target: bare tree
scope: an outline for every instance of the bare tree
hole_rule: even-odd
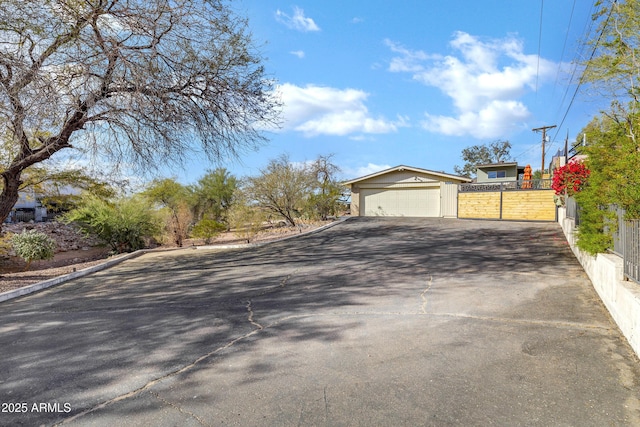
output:
[[[314,189],[308,198],[307,207],[312,216],[325,220],[331,215],[336,215],[341,207],[344,206],[342,199],[347,189],[338,182],[337,175],[340,171],[339,167],[333,163],[333,154],[321,155],[315,160],[311,166],[311,171],[315,178]]]
[[[306,203],[314,182],[314,175],[307,165],[296,165],[290,162],[288,156],[284,155],[270,161],[266,168],[262,169],[260,176],[249,178],[246,190],[249,199],[256,202],[258,206],[269,212],[274,213],[282,217],[292,226],[296,226],[296,220]]]
[[[17,200],[23,171],[64,149],[76,148],[95,156],[154,170],[158,165],[183,162],[190,154],[205,153],[212,161],[239,155],[242,151],[255,148],[265,140],[259,130],[277,123],[278,104],[272,97],[272,81],[267,78],[247,29],[247,21],[233,14],[227,0],[2,0],[0,4],[0,131],[8,142],[12,159],[1,169],[0,222],[5,219]]]

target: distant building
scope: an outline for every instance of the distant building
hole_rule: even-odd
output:
[[[552,157],[551,161],[549,164],[548,169],[551,175],[553,175],[553,172],[557,169],[563,166],[567,163],[566,161],[566,157],[564,153],[564,150],[558,150],[556,154]]]
[[[32,221],[39,222],[47,220],[47,210],[45,206],[43,206],[39,198],[32,189],[28,189],[19,193],[19,197],[17,202],[7,218],[6,222],[25,222]]]
[[[478,165],[476,172],[477,176],[476,181],[478,183],[494,183],[516,181],[519,179],[520,175],[524,173],[524,167],[518,166],[517,162],[499,162],[490,164]]]

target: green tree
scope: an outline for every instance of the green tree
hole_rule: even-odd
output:
[[[597,24],[597,28],[589,43],[593,49],[593,55],[583,62],[584,67],[583,80],[604,91],[607,96],[626,101],[630,98],[636,103],[640,101],[640,63],[638,59],[640,55],[640,0],[600,0],[595,4],[599,7],[593,18]],[[634,112],[638,104],[633,104]]]
[[[82,191],[105,198],[115,197],[115,190],[112,184],[113,180],[102,175],[97,175],[95,171],[89,172],[83,168],[57,162],[52,159],[47,160],[33,165],[24,170],[21,176],[19,191],[32,193],[37,195],[42,203],[50,210],[69,210],[78,200]],[[14,154],[10,142],[5,140],[0,146],[0,171],[9,167],[10,161]],[[117,182],[118,186],[123,186],[124,182]],[[3,184],[0,179],[0,190]]]
[[[117,164],[137,165],[140,170],[154,170],[158,165],[183,162],[189,152],[199,152],[214,160],[237,155],[244,150],[254,148],[265,141],[260,129],[277,123],[278,103],[273,96],[273,80],[265,75],[262,59],[253,45],[246,20],[236,15],[228,0],[114,0],[84,1],[2,0],[0,6],[0,133],[7,136],[11,155],[6,166],[1,168],[0,223],[6,218],[16,202],[25,170],[48,159],[57,152],[76,148]]]
[[[461,157],[465,162],[464,167],[454,166],[454,170],[457,174],[471,178],[475,176],[477,165],[496,163],[510,159],[510,153],[511,145],[509,141],[495,141],[489,144],[471,146],[462,150]]]
[[[266,168],[262,169],[260,176],[248,178],[246,191],[249,199],[254,201],[260,207],[285,219],[289,225],[296,226],[296,220],[304,208],[314,184],[314,177],[307,165],[294,165],[285,154],[275,159],[271,160]]]
[[[640,219],[640,144],[630,136],[634,131],[634,126],[640,118],[639,114],[631,115],[626,111],[613,111],[593,119],[583,131],[588,142],[587,146],[582,148],[581,153],[588,155],[584,163],[591,172],[586,186],[575,196],[582,209],[579,234],[578,246],[591,253],[603,252],[611,247],[611,234],[617,228],[614,216],[608,209],[609,205],[614,204],[626,210],[627,219]]]
[[[593,19],[597,22],[597,30],[589,42],[593,49],[588,59],[583,62],[584,69],[582,80],[601,90],[609,98],[613,100],[609,111],[593,119],[584,130],[588,144],[581,151],[588,156],[586,163],[591,172],[587,186],[575,197],[582,209],[578,246],[591,253],[602,252],[611,246],[611,233],[616,229],[616,223],[608,209],[609,204],[615,204],[625,209],[627,218],[640,218],[640,148],[637,131],[640,114],[640,79],[640,0],[617,1],[613,0],[599,0],[596,4],[599,8]]]
[[[238,188],[238,180],[228,171],[224,168],[219,168],[213,171],[210,171],[198,180],[197,184],[190,187],[194,198],[194,217],[198,221],[208,218],[220,223],[226,223],[229,210],[233,202],[235,192]]]
[[[23,183],[20,188],[21,191],[32,189],[45,207],[50,211],[64,212],[73,208],[80,200],[83,194],[90,194],[100,198],[107,199],[115,197],[117,191],[110,182],[88,174],[85,170],[78,168],[68,169],[61,166],[50,167],[46,165],[34,165],[26,170],[23,175]]]
[[[104,200],[94,196],[88,196],[83,198],[79,206],[64,215],[64,222],[75,222],[87,233],[95,234],[112,248],[115,253],[131,252],[145,247],[145,239],[153,237],[159,230],[158,220],[147,201],[139,197],[122,198],[111,201]]]

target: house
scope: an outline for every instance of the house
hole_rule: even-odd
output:
[[[524,174],[524,167],[518,166],[517,162],[500,162],[491,164],[477,165],[477,174],[476,183],[492,183],[514,181],[518,181],[520,174]]]
[[[465,177],[408,166],[401,165],[348,181],[343,183],[351,189],[351,216],[397,216],[420,217],[455,217],[457,213],[457,185],[472,181]]]
[[[5,222],[21,222],[34,221],[38,222],[47,219],[47,212],[46,207],[43,206],[35,192],[31,189],[19,192],[19,197],[17,201]]]

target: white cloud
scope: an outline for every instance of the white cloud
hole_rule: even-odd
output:
[[[530,116],[529,110],[519,99],[528,91],[535,91],[537,82],[541,82],[554,75],[557,64],[534,55],[526,54],[521,41],[512,36],[501,39],[483,40],[463,32],[456,32],[450,44],[455,54],[445,56],[428,54],[422,51],[409,50],[390,41],[385,41],[390,50],[398,55],[391,60],[389,70],[393,72],[412,72],[414,79],[426,85],[439,88],[446,96],[450,97],[457,112],[456,117],[426,115],[427,119],[423,124],[426,129],[448,135],[471,135],[477,138],[492,138],[505,136],[522,125]]]
[[[289,28],[304,32],[320,31],[320,27],[315,23],[313,19],[305,16],[303,9],[296,6],[292,9],[294,10],[293,16],[290,16],[284,12],[278,9],[276,12],[276,20]]]
[[[530,115],[525,105],[517,101],[506,101],[492,100],[477,111],[464,111],[457,117],[425,115],[426,119],[422,123],[423,127],[430,131],[446,135],[458,136],[471,135],[480,139],[494,138],[508,134],[517,128],[527,128],[525,122]]]
[[[295,56],[296,56],[301,59],[305,57],[305,52],[301,50],[296,50],[298,51],[292,51],[289,53]]]
[[[413,72],[415,73],[424,71],[424,65],[421,63],[428,60],[435,60],[443,58],[439,55],[430,55],[422,51],[412,51],[387,39],[384,42],[393,52],[401,55],[392,59],[389,67],[389,71],[396,72]]]
[[[407,126],[407,118],[399,117],[394,122],[382,117],[373,117],[364,103],[369,95],[363,91],[355,89],[338,89],[329,87],[310,85],[302,87],[287,83],[278,87],[278,91],[284,106],[284,130],[292,130],[303,132],[305,136],[310,137],[321,135],[333,135],[342,136],[362,133],[367,134],[378,134],[395,132],[400,127]]]
[[[388,169],[390,169],[392,166],[384,164],[385,165],[380,165],[372,163],[368,163],[366,166],[362,166],[355,168],[343,168],[345,175],[352,179],[362,177]]]

